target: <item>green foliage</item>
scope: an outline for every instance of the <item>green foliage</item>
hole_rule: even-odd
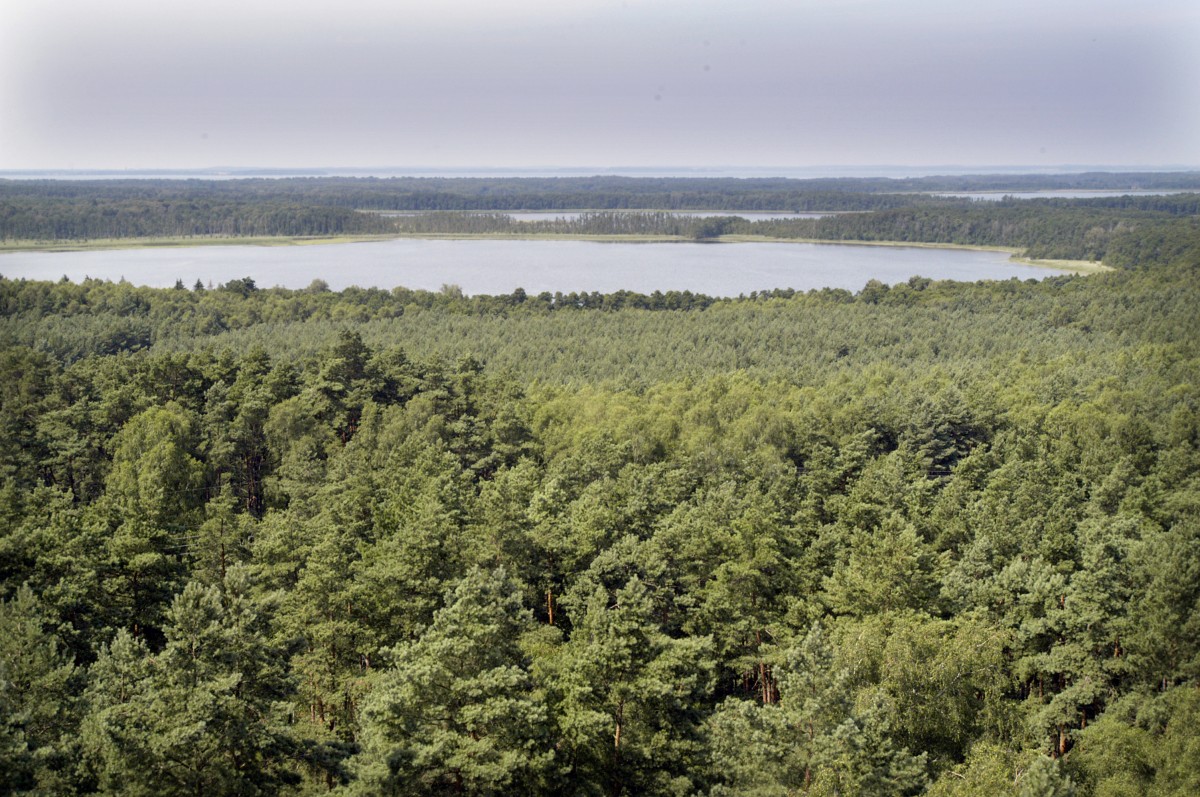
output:
[[[195,523],[195,509],[199,503],[201,465],[192,455],[194,431],[190,415],[170,403],[164,407],[153,407],[130,419],[113,441],[113,463],[107,479],[104,504],[110,532],[106,539],[104,587],[119,626],[131,627],[136,634],[156,633],[162,622],[161,613],[184,574],[178,559],[185,531]]]
[[[1193,793],[1200,787],[1200,779],[1195,764],[1200,754],[1200,735],[1197,731],[1200,714],[1200,699],[1194,687],[1177,687],[1158,694],[1133,694],[1125,697],[1079,735],[1079,743],[1069,761],[1071,772],[1096,795],[1181,795]]]
[[[1021,778],[1019,796],[1024,797],[1074,797],[1076,790],[1070,778],[1063,774],[1058,760],[1039,755],[1030,765]]]
[[[972,746],[963,763],[943,773],[941,777],[933,783],[927,793],[932,797],[968,797],[982,794],[1009,797],[1018,797],[1017,780],[1022,770],[1020,756],[1004,746],[995,742],[979,741]]]
[[[635,574],[614,589],[582,582],[562,600],[575,626],[570,638],[548,665],[547,679],[558,700],[555,712],[573,782],[583,789],[599,787],[610,793],[678,794],[696,789],[701,748],[697,711],[712,683],[711,639],[704,637],[672,638],[662,632],[655,621],[654,591]]]

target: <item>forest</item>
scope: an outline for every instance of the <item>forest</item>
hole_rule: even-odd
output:
[[[725,300],[686,292],[483,296],[376,288],[282,290],[245,279],[158,289],[104,282],[0,280],[0,794],[148,794],[1010,795],[1016,797],[1200,794],[1200,232],[1195,195],[1083,200],[927,201],[813,220],[753,222],[721,216],[719,233],[814,237],[983,243],[1108,263],[1108,273],[1024,281],[867,283],[861,290],[768,291]],[[307,182],[281,180],[243,188],[281,193],[257,201],[213,181],[209,207],[261,212]],[[0,207],[79,208],[94,198],[49,181],[18,199],[0,183]],[[173,203],[170,186],[128,180],[95,203]],[[648,224],[680,223],[666,214],[644,214]],[[464,215],[414,217],[446,225]]]

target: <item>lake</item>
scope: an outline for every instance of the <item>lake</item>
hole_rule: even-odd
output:
[[[349,286],[435,290],[453,283],[469,294],[505,294],[519,287],[532,294],[547,291],[691,291],[714,296],[735,296],[757,290],[784,288],[805,290],[828,287],[858,291],[871,278],[893,285],[912,276],[970,281],[1044,277],[1063,272],[1012,263],[1006,253],[969,250],[798,243],[647,243],[572,241],[394,239],[389,241],[272,247],[234,245],[69,252],[20,252],[0,254],[0,274],[11,279],[56,280],[64,276],[77,283],[87,277],[167,288],[181,278],[189,288],[199,279],[213,285],[249,276],[261,287],[303,288],[319,277],[338,290]]]
[[[817,212],[759,211],[686,211],[666,211],[669,215],[699,218],[709,218],[735,216],[751,221],[820,218],[833,214]],[[518,211],[505,213],[517,221],[576,220],[584,213],[595,213],[598,211]],[[628,213],[646,212],[634,210],[611,211],[613,212]]]
[[[751,221],[820,218],[836,214],[825,212],[757,211],[727,211],[672,210],[664,211],[670,215],[703,218],[735,216]],[[503,211],[462,211],[468,213],[491,214],[496,213],[506,215],[518,222],[549,221],[575,221],[585,214],[606,213],[650,213],[656,211],[619,209],[617,210],[581,210],[569,211],[561,210]],[[427,214],[427,211],[371,211],[387,217],[413,217]]]

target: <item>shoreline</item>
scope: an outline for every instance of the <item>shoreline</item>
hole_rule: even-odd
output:
[[[1034,259],[1022,257],[1015,254],[1010,258],[1013,262],[1036,267],[1059,270],[1081,275],[1105,273],[1115,271],[1115,269],[1096,261],[1081,261],[1046,259]]]

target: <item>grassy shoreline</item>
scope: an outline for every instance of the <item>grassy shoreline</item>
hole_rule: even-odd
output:
[[[634,243],[679,243],[696,242],[690,237],[674,235],[579,235],[540,233],[484,233],[470,234],[413,233],[328,236],[269,236],[99,239],[80,241],[0,241],[0,254],[7,252],[71,252],[217,246],[295,246],[328,245],[408,239],[445,240],[580,241]],[[1113,270],[1097,262],[1089,261],[1034,259],[1024,257],[1019,248],[926,242],[837,240],[805,238],[781,238],[752,235],[727,235],[704,242],[730,244],[745,243],[806,244],[919,248],[1006,252],[1014,263],[1081,274],[1099,273]]]
[[[1015,254],[1010,259],[1014,262],[1037,267],[1060,270],[1082,275],[1102,273],[1114,271],[1114,268],[1095,261],[1084,261],[1049,259],[1034,259],[1022,257]]]

